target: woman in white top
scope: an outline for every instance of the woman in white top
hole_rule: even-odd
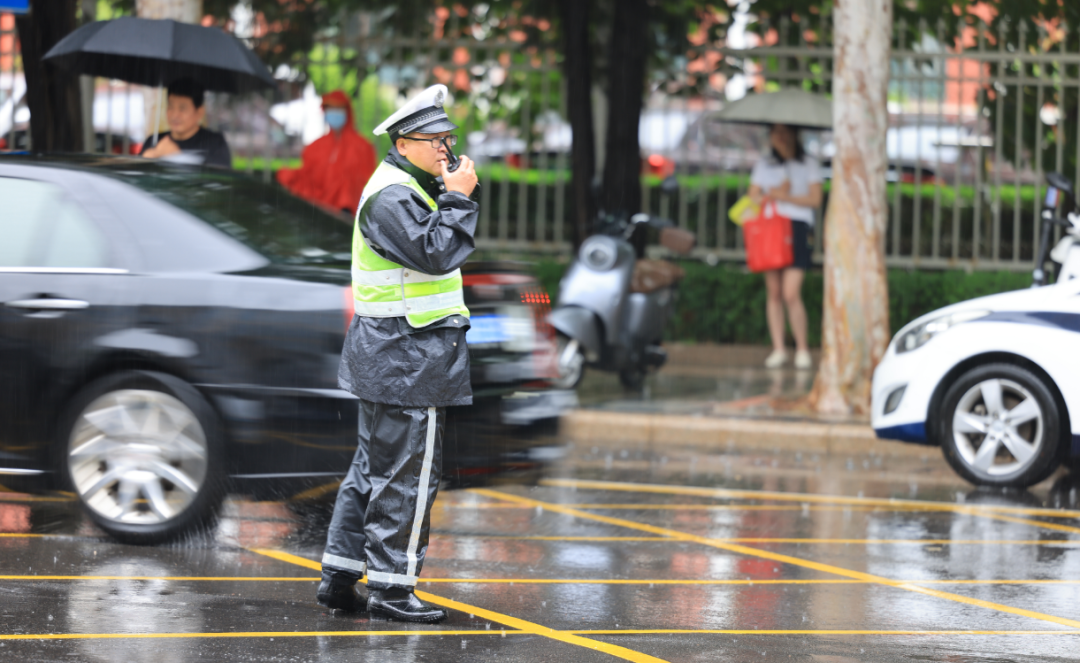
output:
[[[767,295],[766,315],[773,348],[764,365],[770,368],[781,367],[787,360],[787,353],[784,347],[784,306],[796,344],[795,368],[811,369],[812,363],[807,344],[807,318],[801,295],[801,291],[805,270],[810,267],[811,248],[809,242],[809,234],[814,222],[814,214],[822,200],[822,179],[818,162],[804,153],[797,129],[786,125],[776,124],[769,130],[772,154],[756,164],[752,172],[749,195],[758,205],[769,199],[775,202],[777,213],[792,219],[792,231],[794,262],[789,268],[765,272]]]

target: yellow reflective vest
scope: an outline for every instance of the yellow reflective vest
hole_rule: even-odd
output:
[[[438,210],[437,204],[411,175],[383,161],[378,167],[365,187],[357,210],[354,228],[352,255],[352,287],[356,315],[370,317],[405,317],[413,328],[423,328],[451,315],[469,316],[469,312],[464,303],[462,277],[459,269],[445,275],[429,275],[405,267],[382,257],[367,244],[360,227],[360,216],[365,204],[378,192],[392,185],[406,186],[419,194],[434,212]]]

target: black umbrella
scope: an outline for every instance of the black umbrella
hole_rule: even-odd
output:
[[[44,57],[74,73],[116,79],[138,84],[161,87],[178,78],[191,77],[209,90],[233,93],[246,92],[274,86],[275,82],[266,65],[238,39],[222,30],[168,20],[158,20],[124,17],[112,20],[89,23],[72,32],[55,45]]]

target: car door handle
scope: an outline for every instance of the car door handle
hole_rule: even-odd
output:
[[[35,299],[18,300],[6,302],[5,306],[13,308],[36,310],[51,310],[55,311],[87,309],[90,306],[88,302],[80,300],[56,298],[39,298]]]

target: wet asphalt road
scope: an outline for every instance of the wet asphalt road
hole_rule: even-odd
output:
[[[831,661],[1073,661],[1080,657],[1080,482],[1062,473],[1028,493],[978,492],[954,477],[933,449],[923,458],[823,457],[786,454],[689,453],[656,458],[585,447],[577,448],[537,486],[506,486],[442,493],[433,511],[433,540],[419,589],[450,609],[451,619],[439,625],[406,625],[327,611],[313,601],[330,505],[324,500],[262,502],[230,498],[218,528],[179,544],[156,547],[121,546],[100,535],[65,494],[0,496],[0,661],[124,661],[162,663],[194,661]]]

